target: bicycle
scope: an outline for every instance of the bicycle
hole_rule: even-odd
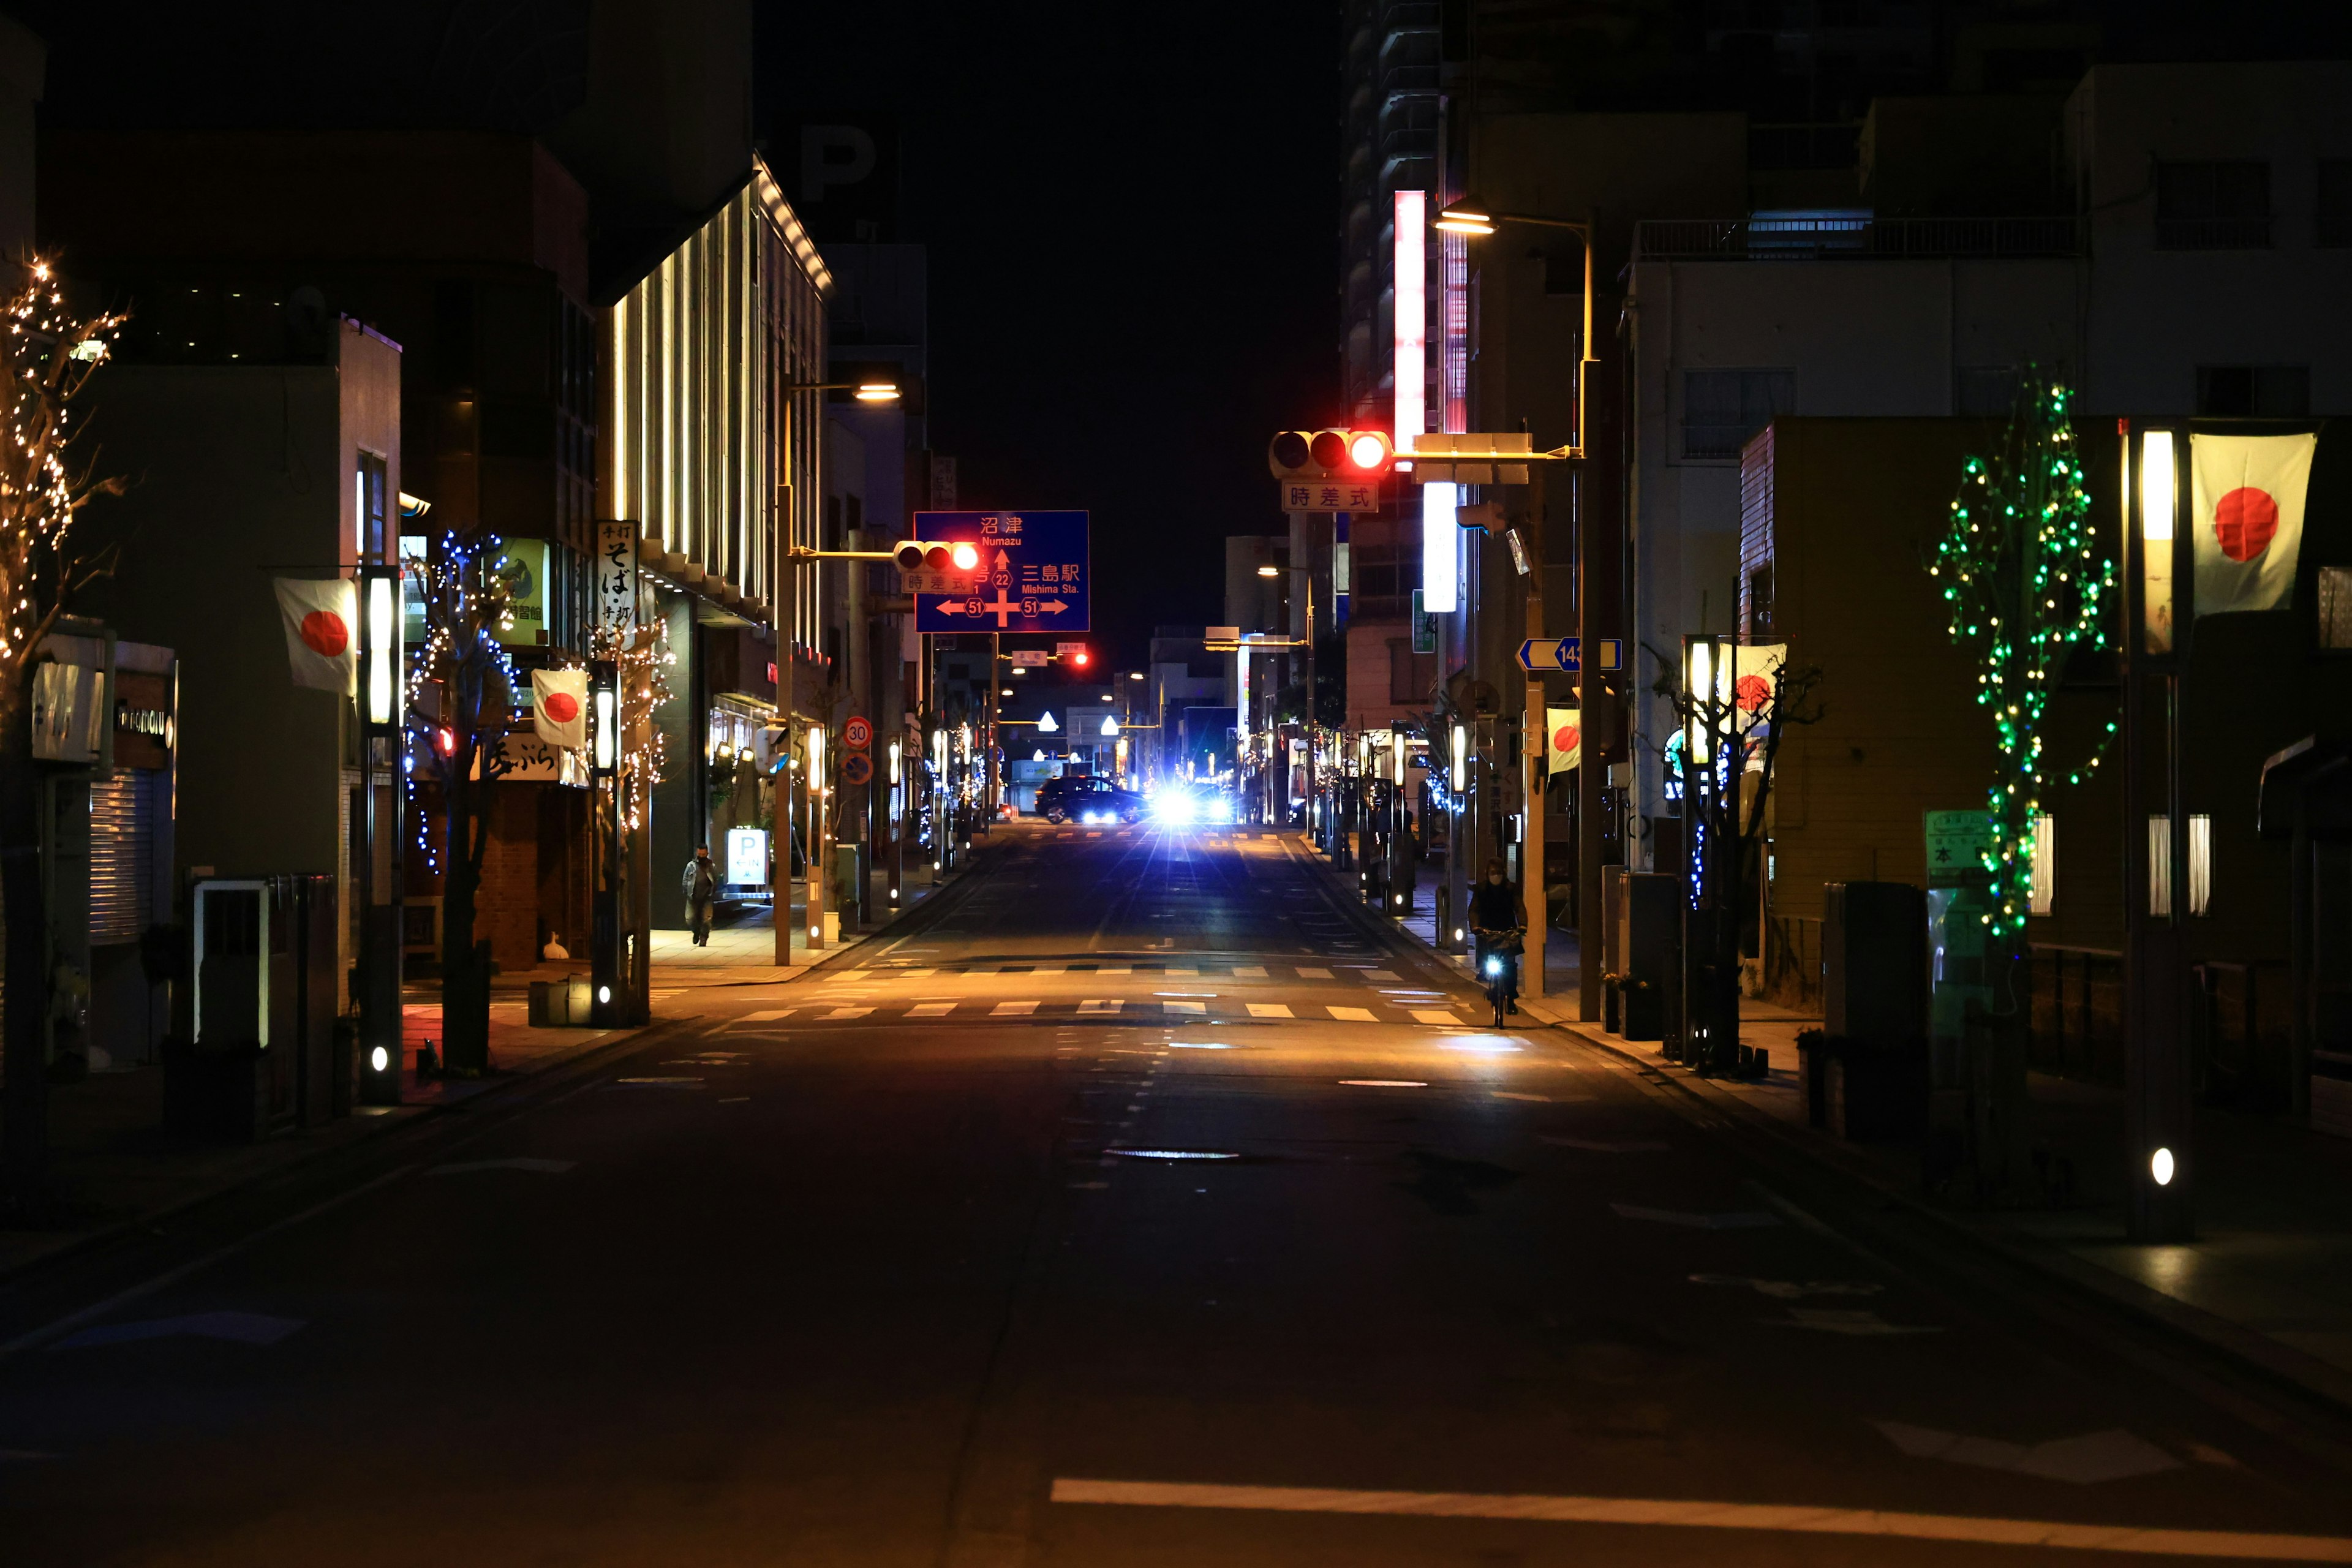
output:
[[[1508,1015],[1513,1009],[1517,984],[1517,963],[1522,949],[1523,930],[1496,931],[1473,927],[1477,942],[1478,966],[1493,1012],[1495,1027],[1507,1028]]]

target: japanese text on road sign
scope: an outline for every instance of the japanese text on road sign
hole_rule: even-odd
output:
[[[985,630],[1003,632],[1082,632],[1088,629],[1088,512],[1068,510],[1024,512],[919,512],[915,515],[915,537],[925,541],[970,542],[981,550],[981,568],[969,593],[935,595],[914,587],[918,632],[933,633]]]

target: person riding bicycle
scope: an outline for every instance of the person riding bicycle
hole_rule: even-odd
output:
[[[1487,977],[1486,958],[1498,950],[1505,963],[1504,977],[1510,1010],[1517,1011],[1518,939],[1524,930],[1524,909],[1518,889],[1507,880],[1502,859],[1489,859],[1484,879],[1472,894],[1470,913],[1475,969],[1482,982]]]

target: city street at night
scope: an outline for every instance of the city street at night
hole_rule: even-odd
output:
[[[791,983],[688,985],[664,999],[650,1034],[23,1284],[0,1317],[0,1508],[15,1564],[602,1563],[1953,1563],[2060,1561],[2038,1542],[2158,1557],[2352,1562],[2342,1433],[2110,1314],[2032,1296],[2014,1273],[1729,1124],[1658,1071],[1559,1028],[1486,1029],[1460,975],[1339,897],[1291,834],[1001,827],[974,871],[903,922]]]

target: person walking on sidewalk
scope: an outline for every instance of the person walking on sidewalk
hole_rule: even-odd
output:
[[[708,846],[698,846],[684,872],[682,889],[686,903],[686,914],[695,945],[708,945],[711,928],[711,912],[717,887],[716,868],[710,859]]]

